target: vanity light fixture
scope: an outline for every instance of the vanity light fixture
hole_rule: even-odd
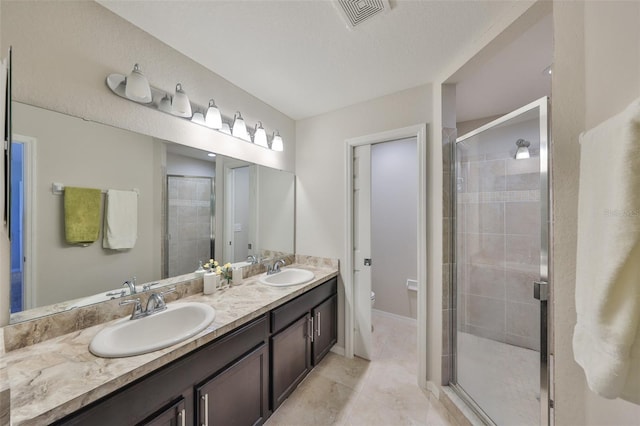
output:
[[[205,125],[205,117],[202,112],[196,111],[193,115],[191,119],[191,121],[196,123],[198,124]]]
[[[245,122],[241,115],[240,111],[237,111],[235,115],[234,114],[234,119],[232,127],[232,135],[241,139],[248,141],[250,141],[250,137],[248,132],[246,126]]]
[[[222,129],[222,119],[221,114],[218,108],[215,103],[214,99],[210,99],[208,107],[206,111],[205,118],[205,125],[213,129]]]
[[[187,118],[192,118],[192,111],[190,103],[188,97],[184,91],[180,82],[176,86],[176,90],[172,102],[172,114],[182,117]]]
[[[254,140],[254,144],[267,148],[269,148],[267,139],[267,135],[265,129],[264,129],[262,124],[260,121],[255,125]]]
[[[171,113],[172,111],[172,100],[170,96],[166,93],[165,94],[159,102],[158,104],[158,108],[159,110],[167,113]]]
[[[271,149],[274,151],[279,151],[279,152],[283,151],[283,140],[281,136],[280,135],[278,130],[276,130],[273,135],[272,141],[271,144]]]
[[[231,130],[229,124],[225,122],[223,122],[220,130],[221,132],[226,134],[231,135]]]
[[[283,141],[277,129],[272,135],[270,141],[262,122],[258,122],[255,126],[248,127],[239,110],[233,115],[233,120],[225,121],[213,98],[209,100],[208,106],[203,106],[191,103],[181,84],[177,84],[173,95],[150,85],[147,79],[142,72],[140,66],[136,63],[129,75],[117,74],[111,74],[107,76],[106,83],[110,90],[118,96],[177,117],[187,119],[192,122],[220,132],[274,151],[283,151]]]
[[[136,63],[131,73],[125,78],[125,96],[130,100],[141,103],[148,103],[152,101],[151,89],[147,79],[142,73],[138,64]]]

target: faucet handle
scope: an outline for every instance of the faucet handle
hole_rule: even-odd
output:
[[[120,302],[119,305],[122,306],[130,304],[134,304],[134,307],[130,319],[135,319],[142,315],[142,309],[141,302],[139,298],[135,298],[133,299],[125,300]]]
[[[159,293],[163,296],[167,294],[177,292],[177,290],[176,286],[173,286],[164,291],[162,291]]]
[[[155,286],[159,284],[159,282],[153,282],[155,283],[144,284],[143,287],[143,292],[145,292],[151,290],[151,287]]]
[[[105,296],[116,296],[123,297],[126,295],[126,291],[127,290],[123,289],[119,291],[112,291],[105,294]]]

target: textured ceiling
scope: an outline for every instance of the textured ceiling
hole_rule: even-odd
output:
[[[350,30],[332,1],[324,0],[184,1],[114,0],[98,0],[102,5],[241,88],[294,119],[305,118],[430,82],[471,43],[485,32],[497,18],[512,5],[507,1],[467,1],[391,0],[391,12],[375,17]]]

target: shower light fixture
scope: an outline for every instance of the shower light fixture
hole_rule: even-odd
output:
[[[274,151],[283,151],[283,140],[281,136],[280,135],[278,130],[276,130],[273,135],[272,141],[271,144],[271,149]]]
[[[516,142],[516,146],[518,147],[515,154],[515,159],[526,159],[530,158],[530,154],[529,150],[530,142],[523,139],[518,139]]]
[[[269,148],[266,132],[261,122],[259,121],[255,126],[254,139],[254,143],[259,146],[266,147],[264,148]]]

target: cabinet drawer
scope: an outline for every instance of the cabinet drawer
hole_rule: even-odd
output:
[[[272,311],[270,320],[271,326],[271,333],[275,333],[287,326],[308,312],[314,307],[337,292],[337,277],[335,277],[315,288]]]

